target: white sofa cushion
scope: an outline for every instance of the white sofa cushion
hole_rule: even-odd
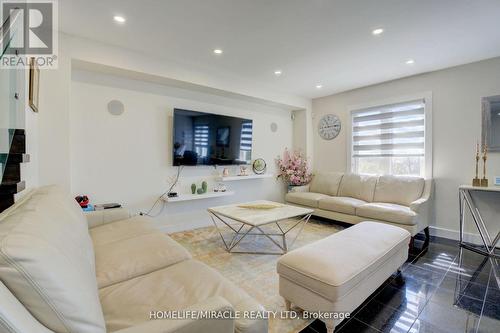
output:
[[[330,172],[325,173],[318,173],[314,175],[310,184],[310,191],[313,192],[320,193],[332,196],[337,196],[339,187],[344,173]]]
[[[329,196],[324,194],[311,192],[291,192],[286,194],[286,202],[293,203],[300,205],[316,208],[318,207],[318,202],[319,200],[324,198],[328,198]]]
[[[150,311],[182,310],[213,297],[221,297],[227,300],[236,311],[261,311],[265,309],[243,290],[226,279],[219,273],[206,265],[195,260],[187,260],[155,272],[99,290],[108,332],[114,331],[149,321]],[[267,332],[267,320],[236,319],[236,333],[258,333]]]
[[[338,195],[344,197],[350,197],[366,201],[367,202],[372,202],[374,195],[375,187],[378,177],[374,176],[354,174],[345,174],[342,179],[340,186]]]
[[[112,243],[117,241],[147,234],[156,233],[160,232],[159,230],[154,228],[152,223],[151,218],[142,216],[136,216],[129,218],[91,228],[89,232],[93,242],[94,246],[98,246]]]
[[[169,266],[184,260],[192,258],[187,250],[176,242],[166,235],[158,232],[138,236],[95,247],[96,273],[98,288],[102,288],[140,276]]]
[[[375,188],[374,202],[378,202],[393,203],[408,206],[414,201],[421,198],[425,182],[423,178],[402,176],[380,176]]]
[[[331,211],[343,213],[353,215],[355,215],[356,208],[368,202],[354,198],[348,197],[329,197],[320,199],[318,204],[318,208]]]
[[[191,256],[187,250],[169,237],[152,226],[151,219],[141,216],[137,216],[127,219],[110,223],[89,229],[93,241],[96,259],[96,273],[98,288],[102,288],[137,277],[191,258]]]
[[[93,247],[88,231],[87,222],[75,200],[58,188],[51,186],[41,188],[28,194],[13,206],[0,215],[0,279],[6,286],[27,309],[35,317],[45,326],[58,333],[72,332],[87,333],[105,333],[105,326],[97,289]]]
[[[331,301],[336,301],[346,295],[362,281],[369,278],[371,274],[387,263],[394,256],[405,250],[407,254],[410,237],[409,232],[401,228],[374,222],[363,222],[318,241],[290,252],[279,259],[277,268],[279,275],[318,294]]]
[[[417,218],[418,214],[411,210],[409,207],[396,204],[386,203],[367,203],[356,208],[356,215],[367,218],[403,224],[409,225],[413,225],[417,224]]]

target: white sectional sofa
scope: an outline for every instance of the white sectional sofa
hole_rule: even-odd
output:
[[[433,190],[433,181],[415,177],[391,176],[375,176],[329,172],[316,174],[309,185],[294,188],[291,192],[286,194],[286,203],[313,208],[314,215],[338,221],[354,224],[367,220],[380,222],[398,226],[407,230],[414,236],[423,230],[428,238],[428,227],[431,216],[430,201]]]
[[[73,198],[56,187],[50,186],[34,190],[0,215],[0,332],[17,333],[101,333],[108,332],[131,333],[195,333],[199,332],[218,333],[256,333],[267,332],[267,320],[234,319],[230,318],[220,320],[189,318],[178,320],[150,320],[163,318],[163,311],[175,310],[212,311],[224,311],[225,315],[239,311],[263,311],[263,307],[241,289],[205,264],[192,259],[188,252],[169,237],[153,228],[147,218],[139,216],[130,218],[124,209],[96,212],[85,216]]]

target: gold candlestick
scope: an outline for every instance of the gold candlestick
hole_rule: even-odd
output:
[[[478,172],[479,165],[480,155],[479,143],[477,143],[476,150],[476,158],[475,173],[475,177],[472,182],[472,185],[475,186],[481,186],[481,180],[479,179]]]
[[[486,177],[486,171],[487,153],[487,145],[485,142],[484,146],[483,155],[483,177],[481,180],[481,186],[484,187],[488,187],[488,180]]]

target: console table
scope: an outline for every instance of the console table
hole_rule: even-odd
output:
[[[496,258],[500,258],[500,254],[497,253],[496,248],[500,238],[500,231],[493,239],[491,236],[482,217],[480,210],[476,204],[470,192],[478,191],[489,192],[495,192],[499,199],[500,204],[500,187],[475,187],[467,185],[463,185],[459,187],[460,226],[460,246],[475,252],[488,256]],[[463,238],[465,221],[465,208],[467,207],[478,230],[484,246],[484,251],[483,249],[468,243],[464,242]]]

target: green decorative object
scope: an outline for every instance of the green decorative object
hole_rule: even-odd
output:
[[[201,195],[201,194],[205,193],[204,192],[202,188],[198,188],[197,190],[197,194]]]
[[[208,185],[206,181],[203,181],[202,183],[202,187],[203,193],[206,193],[208,189]]]
[[[196,184],[193,183],[191,186],[192,195],[193,194],[197,193],[196,192],[197,187]]]

